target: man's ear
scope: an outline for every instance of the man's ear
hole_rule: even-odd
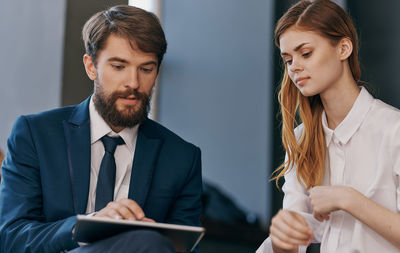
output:
[[[345,37],[340,40],[338,44],[338,51],[340,60],[344,60],[348,59],[348,57],[352,54],[353,50],[353,44],[351,40],[349,38]]]
[[[93,81],[97,78],[97,74],[96,70],[95,65],[91,56],[87,54],[86,53],[83,57],[83,61],[85,68],[87,74],[89,78]]]

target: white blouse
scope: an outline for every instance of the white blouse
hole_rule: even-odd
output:
[[[348,115],[334,131],[328,128],[325,112],[322,116],[322,121],[326,140],[327,152],[326,166],[323,185],[336,185],[351,186],[375,202],[396,213],[400,213],[400,111],[371,96],[364,87],[360,93]],[[283,208],[301,213],[307,221],[314,234],[314,243],[321,243],[321,253],[340,252],[353,253],[400,252],[397,248],[363,223],[344,211],[336,211],[331,213],[329,221],[320,222],[313,218],[313,212],[309,198],[309,192],[298,181],[296,175],[296,167],[285,175]],[[268,237],[256,252],[258,253],[272,253],[271,241]],[[295,131],[298,136],[301,132],[304,126],[300,125]],[[307,247],[300,247],[299,252],[305,252]]]

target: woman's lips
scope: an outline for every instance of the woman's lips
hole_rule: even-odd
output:
[[[306,82],[306,81],[311,78],[308,77],[300,77],[296,79],[295,82],[297,86],[303,86]]]

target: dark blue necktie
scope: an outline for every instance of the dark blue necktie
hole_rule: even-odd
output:
[[[113,138],[108,136],[104,136],[101,140],[102,140],[105,150],[105,151],[100,167],[97,184],[96,193],[95,207],[95,211],[98,211],[103,208],[111,201],[113,201],[114,193],[115,181],[116,167],[114,155],[117,145],[125,144],[121,137]]]

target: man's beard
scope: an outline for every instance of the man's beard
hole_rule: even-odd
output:
[[[106,95],[101,86],[96,83],[96,88],[94,94],[94,100],[95,108],[107,123],[115,127],[126,127],[130,128],[134,126],[143,122],[147,117],[148,113],[150,109],[150,105],[151,93],[150,95],[140,92],[136,89],[129,88],[124,91],[116,91],[110,94],[111,95]],[[126,98],[131,95],[134,95],[138,102],[134,105],[124,105],[123,109],[119,110],[117,109],[116,102],[118,98]]]

